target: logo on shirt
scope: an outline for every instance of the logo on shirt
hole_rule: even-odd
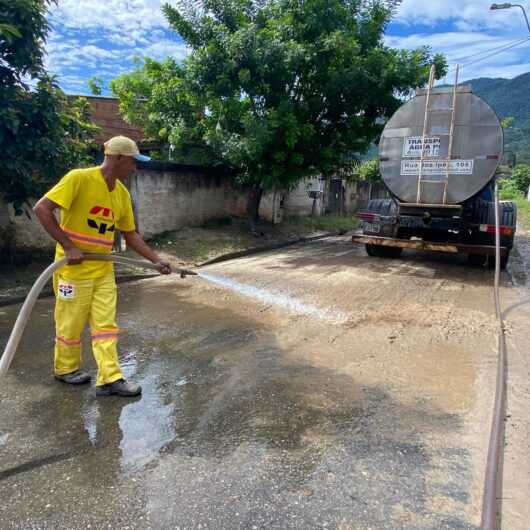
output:
[[[108,208],[100,206],[95,206],[91,208],[89,213],[95,217],[87,219],[87,223],[90,228],[97,230],[99,234],[104,235],[108,232],[114,232],[115,228],[114,221],[114,214],[112,210]]]

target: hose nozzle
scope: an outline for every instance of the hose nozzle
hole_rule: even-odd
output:
[[[179,274],[181,278],[185,278],[186,276],[190,276],[197,275],[197,273],[186,269],[177,268],[176,267],[175,272]]]

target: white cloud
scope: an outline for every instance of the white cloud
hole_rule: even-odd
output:
[[[93,28],[99,30],[104,29],[120,33],[141,28],[145,30],[160,27],[167,27],[167,22],[161,11],[163,0],[61,0],[57,6],[51,9],[51,19],[54,24],[59,24],[69,29],[88,29]]]
[[[398,9],[396,20],[401,23],[410,25],[415,24],[433,25],[445,21],[452,21],[463,25],[468,29],[487,28],[496,29],[503,32],[511,32],[523,35],[528,32],[521,9],[517,8],[490,11],[491,0],[446,0],[442,1],[414,0],[404,0]]]
[[[136,52],[140,55],[145,55],[157,59],[162,59],[169,56],[179,60],[184,59],[189,53],[189,48],[183,43],[178,43],[168,39],[164,39],[153,43],[144,48],[138,48]]]
[[[123,55],[117,50],[110,50],[98,47],[92,44],[81,45],[77,42],[56,42],[48,44],[47,49],[48,54],[46,61],[46,67],[54,73],[60,73],[66,69],[74,67],[86,67],[97,68],[103,64],[116,63],[120,63]]]
[[[405,37],[387,36],[386,43],[390,46],[399,48],[412,49],[428,44],[434,52],[444,53],[447,57],[450,67],[457,63],[461,65],[461,80],[479,77],[503,77],[512,78],[528,71],[530,41],[521,44],[510,48],[511,45],[516,43],[518,38],[474,32],[443,32],[445,33],[419,34],[412,34]]]
[[[59,82],[69,90],[79,90],[91,75],[98,75],[107,82],[114,77],[132,68],[131,57],[138,56],[147,56],[160,59],[170,56],[178,60],[184,59],[189,52],[185,44],[178,40],[178,36],[171,31],[161,9],[164,0],[61,0],[58,5],[53,7],[50,11],[49,17],[53,30],[46,47],[47,53],[46,65],[49,71],[59,76]]]
[[[427,45],[435,52],[442,52],[448,54],[450,59],[453,60],[459,57],[465,57],[480,52],[484,52],[491,49],[507,45],[515,40],[515,38],[475,32],[454,31],[450,32],[430,33],[421,33],[411,34],[404,37],[398,36],[387,35],[385,40],[388,45],[401,48],[412,49]]]
[[[161,10],[164,0],[60,0],[57,6],[52,7],[49,18],[54,29],[47,44],[47,66],[52,73],[59,74],[61,84],[77,91],[91,75],[99,75],[107,81],[132,68],[131,57],[145,55],[158,59],[171,56],[181,61],[189,52],[186,46],[170,28]],[[450,62],[479,53],[478,59],[486,55],[486,50],[500,47],[528,34],[521,9],[489,11],[491,0],[403,0],[398,10],[395,21],[401,34],[405,30],[409,35],[404,37],[392,35],[386,36],[386,42],[394,47],[414,48],[425,45],[431,46],[433,51],[446,53]],[[481,76],[513,77],[529,70],[530,58],[530,45],[525,45],[499,54],[467,66],[464,59],[463,79]],[[418,27],[431,29],[420,34]],[[451,31],[441,31],[449,27]]]

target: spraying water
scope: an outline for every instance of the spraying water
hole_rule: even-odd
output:
[[[307,304],[287,295],[262,289],[246,284],[241,283],[212,274],[199,271],[198,275],[205,280],[263,303],[280,307],[292,313],[306,315],[333,322],[340,323],[346,322],[348,318],[347,315],[339,311],[327,309],[323,309]]]

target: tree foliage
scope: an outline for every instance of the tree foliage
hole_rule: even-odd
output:
[[[513,169],[512,176],[511,180],[512,180],[516,189],[521,193],[526,196],[528,192],[530,185],[530,165],[526,164],[519,164]]]
[[[381,134],[382,124],[401,104],[399,96],[426,82],[431,62],[436,61],[440,77],[445,74],[445,60],[440,56],[432,56],[427,47],[412,51],[392,49],[384,44],[383,35],[397,2],[370,0],[205,0],[199,5],[192,0],[182,0],[177,8],[167,4],[162,8],[172,28],[181,35],[192,51],[181,66],[171,59],[160,63],[148,60],[134,72],[120,77],[110,87],[120,99],[125,116],[132,122],[147,124],[148,132],[172,144],[177,156],[186,156],[192,150],[200,150],[203,160],[230,166],[236,170],[240,182],[256,190],[278,187],[289,188],[301,178],[313,174],[329,175],[352,164],[356,153],[362,153]]]
[[[87,84],[90,91],[92,95],[97,96],[101,95],[104,86],[104,82],[102,78],[97,76],[93,76],[88,80]]]
[[[530,165],[524,164],[519,164],[512,170],[508,165],[500,166],[497,170],[496,175],[499,187],[500,198],[504,200],[511,200],[523,197],[527,197],[530,185]]]
[[[0,11],[2,23],[0,27],[0,150],[3,160],[0,166],[0,195],[14,204],[16,211],[20,214],[22,204],[30,197],[39,195],[47,187],[71,167],[89,161],[93,147],[92,137],[97,129],[88,122],[88,105],[86,100],[71,100],[60,90],[54,78],[47,75],[43,65],[43,45],[49,30],[46,18],[47,9],[51,2],[47,0],[0,0]]]
[[[380,172],[379,164],[379,160],[369,160],[362,163],[355,168],[352,174],[354,180],[365,181],[376,183],[382,182],[382,176]]]

